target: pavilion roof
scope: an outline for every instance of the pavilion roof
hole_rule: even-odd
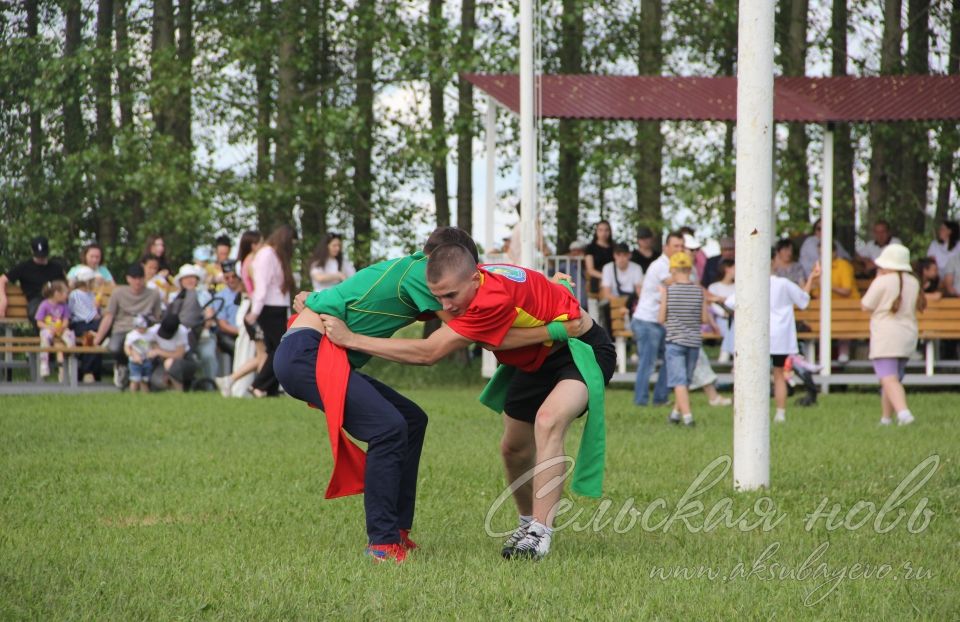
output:
[[[541,75],[542,116],[548,118],[621,120],[669,120],[736,121],[736,77],[685,77],[574,75]],[[960,120],[960,75],[902,75],[867,77],[776,77],[774,83],[774,120],[780,122],[872,122]],[[462,74],[464,78],[514,112],[519,112],[519,80],[516,74],[487,75],[479,74]]]

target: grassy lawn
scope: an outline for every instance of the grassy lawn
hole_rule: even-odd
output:
[[[556,619],[957,619],[960,615],[960,492],[958,394],[920,394],[911,399],[918,422],[910,428],[877,428],[879,402],[873,394],[826,395],[817,408],[789,410],[787,424],[772,429],[772,489],[761,494],[733,494],[731,472],[714,471],[693,501],[705,505],[678,508],[684,493],[708,464],[732,451],[731,410],[708,408],[700,396],[694,404],[699,426],[691,431],[666,425],[667,409],[635,409],[626,390],[609,391],[607,502],[571,497],[573,508],[560,520],[575,524],[555,534],[553,553],[541,563],[503,562],[498,556],[501,539],[484,534],[484,517],[504,486],[498,454],[500,420],[476,403],[476,387],[420,382],[406,392],[432,415],[422,463],[415,538],[421,547],[405,565],[373,565],[361,555],[364,542],[361,498],[323,500],[331,460],[321,415],[292,400],[223,400],[214,394],[0,397],[0,619],[352,619],[356,618],[487,619],[518,617]],[[917,492],[876,523],[876,513],[903,479],[930,455],[940,462]],[[841,507],[836,523],[861,501],[845,525],[830,529],[827,520],[806,521],[825,498]],[[744,527],[703,528],[705,521],[721,516],[726,502],[735,517],[745,512]],[[495,529],[506,530],[517,520],[509,502],[492,518]],[[754,504],[758,510],[784,516],[764,530]],[[606,514],[590,524],[592,514],[608,505]],[[672,514],[676,520],[668,527],[654,528]]]

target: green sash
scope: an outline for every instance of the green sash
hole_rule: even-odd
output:
[[[605,387],[602,373],[591,346],[575,338],[569,339],[562,322],[552,322],[546,326],[550,337],[556,341],[567,341],[572,357],[588,388],[588,413],[573,473],[572,490],[580,495],[597,498],[601,496],[605,462],[605,426],[604,413]],[[510,381],[517,368],[501,364],[479,396],[480,403],[499,413],[503,412]]]

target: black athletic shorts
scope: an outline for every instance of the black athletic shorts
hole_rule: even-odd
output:
[[[537,371],[527,372],[519,370],[515,373],[508,389],[504,412],[513,419],[533,423],[539,409],[549,394],[561,380],[572,379],[583,382],[583,378],[576,366],[568,347],[564,347],[551,353]],[[591,329],[579,339],[592,346],[604,379],[604,385],[610,381],[616,366],[616,352],[607,332],[595,322]]]
[[[772,367],[777,368],[784,368],[786,360],[789,355],[781,354],[772,354],[771,359]]]

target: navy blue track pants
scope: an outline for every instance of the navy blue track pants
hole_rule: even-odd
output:
[[[421,407],[384,384],[355,370],[350,373],[346,398],[343,427],[352,437],[368,443],[366,465],[364,503],[369,544],[399,543],[399,529],[410,529],[413,521],[419,463],[428,419]],[[315,380],[318,347],[323,336],[316,329],[293,330],[285,335],[276,352],[273,362],[275,374],[285,391],[294,398],[323,408]]]

